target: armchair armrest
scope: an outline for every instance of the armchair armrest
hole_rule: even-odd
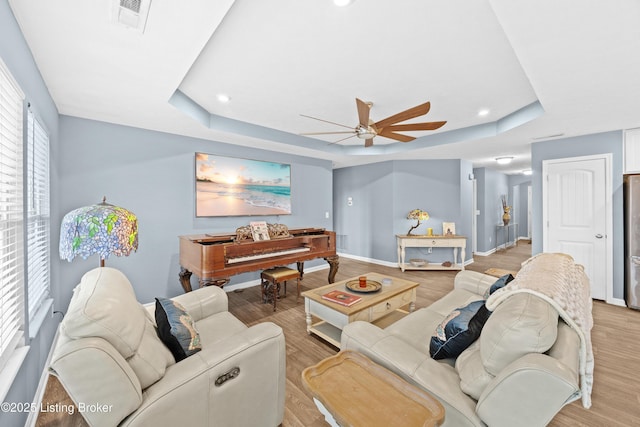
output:
[[[280,327],[270,322],[264,322],[248,328],[233,336],[215,343],[215,348],[207,348],[169,367],[162,379],[145,390],[144,401],[138,410],[132,414],[122,423],[121,427],[157,425],[209,425],[234,426],[253,425],[276,426],[282,423],[284,416],[286,369],[284,333]],[[239,369],[236,375],[216,385],[216,380],[235,370]],[[180,408],[180,410],[167,410],[167,408]]]
[[[483,296],[486,291],[499,278],[474,271],[465,270],[460,272],[455,276],[454,283],[454,289],[463,289],[476,294]]]
[[[140,382],[132,369],[116,349],[103,339],[91,337],[60,343],[55,350],[50,366],[53,374],[57,376],[69,396],[82,411],[81,405],[99,405],[104,411],[92,411],[82,412],[83,416],[91,426],[114,426],[142,404],[142,394]]]
[[[544,354],[530,353],[510,364],[497,375],[486,388],[480,396],[476,409],[477,413],[486,424],[493,426],[530,426],[547,425],[564,405],[580,397],[580,389],[575,376],[575,372],[554,358]],[[506,407],[510,408],[509,412],[501,409]]]
[[[179,302],[196,322],[219,312],[228,311],[228,298],[224,290],[217,286],[207,286],[172,298],[173,300]]]

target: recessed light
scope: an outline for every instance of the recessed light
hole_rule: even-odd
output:
[[[499,157],[495,159],[498,164],[503,165],[510,164],[513,159],[513,157]]]
[[[530,169],[526,169],[528,170],[523,170],[522,173],[524,175],[532,175],[532,170]]]
[[[482,116],[480,117],[487,116],[490,112],[490,110],[488,109],[482,109],[478,111],[478,116]]]
[[[218,101],[222,103],[226,103],[230,101],[231,99],[228,95],[224,94],[220,93],[222,94],[218,94],[217,97]]]
[[[353,0],[334,0],[334,4],[337,6],[342,7],[346,6],[352,3]]]

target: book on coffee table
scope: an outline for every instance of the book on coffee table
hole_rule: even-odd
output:
[[[322,295],[323,299],[337,303],[348,307],[358,302],[362,299],[361,297],[344,292],[337,290],[335,290]]]

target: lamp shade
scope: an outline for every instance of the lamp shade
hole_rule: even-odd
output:
[[[59,251],[61,259],[71,260],[78,255],[84,259],[95,254],[99,254],[102,266],[111,253],[117,256],[128,256],[132,250],[136,251],[138,247],[138,234],[137,217],[131,212],[123,208],[106,203],[106,198],[102,203],[76,209],[66,214],[62,220],[60,238]]]
[[[429,215],[426,211],[419,209],[415,209],[411,211],[407,214],[407,219],[415,219],[419,221],[425,220],[429,219]]]

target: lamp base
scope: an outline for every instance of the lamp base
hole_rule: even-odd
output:
[[[412,231],[418,227],[420,226],[420,221],[418,221],[416,225],[411,227],[407,233],[407,235],[412,235]]]

